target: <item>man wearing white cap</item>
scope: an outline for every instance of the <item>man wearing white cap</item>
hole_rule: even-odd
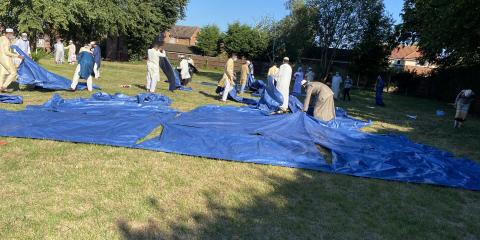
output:
[[[284,112],[288,111],[289,96],[289,92],[290,84],[292,76],[292,69],[290,65],[289,64],[289,59],[290,58],[286,57],[283,59],[283,63],[280,67],[278,71],[276,79],[277,81],[276,87],[278,91],[282,94],[283,98],[283,103],[280,107],[280,110]]]
[[[15,45],[19,47],[24,53],[30,56],[31,54],[30,44],[29,42],[27,33],[22,33],[20,38],[15,42]]]
[[[69,64],[74,64],[76,61],[76,47],[72,39],[71,41],[70,39],[69,44],[65,49],[69,50],[68,51],[68,58],[67,60]]]
[[[17,58],[22,58],[22,57],[10,51],[11,45],[11,40],[13,37],[14,32],[12,28],[7,28],[4,35],[0,37],[0,92],[11,92],[11,89],[7,89],[11,82],[16,81],[17,74],[17,70],[14,64],[13,59],[19,57]]]
[[[180,55],[180,58],[181,60],[179,64],[179,68],[181,77],[181,84],[186,87],[189,83],[191,79],[191,77],[189,69],[189,65],[188,61],[185,57],[184,55]]]
[[[324,121],[329,121],[334,119],[335,117],[334,95],[333,91],[326,85],[320,82],[309,82],[304,79],[301,83],[306,90],[306,97],[304,101],[304,107],[303,111],[306,112],[309,110],[310,102],[313,97],[316,101],[314,107],[313,116],[317,119]]]

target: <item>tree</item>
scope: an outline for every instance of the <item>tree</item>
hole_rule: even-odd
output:
[[[393,19],[385,14],[383,1],[379,0],[364,1],[362,9],[362,19],[365,19],[360,42],[355,45],[353,49],[352,70],[358,74],[364,76],[368,79],[372,79],[381,72],[383,72],[388,66],[388,56],[390,55],[391,51],[397,44],[395,37],[393,23]],[[366,80],[366,84],[368,85],[370,81]]]
[[[222,39],[226,53],[235,53],[241,56],[252,58],[259,56],[267,48],[268,42],[268,37],[261,30],[257,28],[253,28],[247,25],[236,22],[229,25],[227,32],[223,35]]]
[[[444,67],[459,65],[471,65],[480,64],[480,1],[474,0],[406,0],[404,4],[403,17],[404,23],[402,29],[402,36],[401,40],[411,43],[417,44],[423,55],[424,60],[436,63]]]
[[[35,38],[38,34],[46,34],[54,37],[58,36],[67,37],[85,42],[92,40],[103,40],[110,36],[116,37],[125,36],[130,53],[135,56],[143,54],[148,45],[152,43],[154,39],[160,32],[169,28],[180,18],[184,17],[184,10],[188,0],[30,0],[26,1],[1,1],[0,6],[0,21],[21,31],[27,32]]]
[[[198,40],[197,46],[200,51],[205,55],[210,56],[217,56],[219,48],[219,43],[221,35],[221,33],[219,27],[215,25],[208,25],[204,27],[203,27],[198,35],[197,42]]]

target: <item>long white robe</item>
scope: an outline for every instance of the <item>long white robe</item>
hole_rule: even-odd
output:
[[[76,62],[76,46],[72,43],[73,44],[69,44],[66,48],[68,51],[68,62],[71,63]]]
[[[160,68],[159,63],[160,57],[165,57],[165,53],[160,51],[153,48],[147,51],[148,55],[147,66],[147,83],[146,87],[147,91],[154,92],[155,92],[156,87],[157,83],[160,79]]]
[[[276,77],[277,83],[276,87],[278,91],[282,94],[283,98],[283,103],[280,108],[283,110],[287,110],[288,108],[289,96],[289,92],[290,84],[292,76],[292,70],[291,66],[287,63],[283,63],[280,67]]]
[[[187,59],[182,59],[179,65],[180,70],[181,70],[180,74],[182,79],[190,79],[191,77],[189,70],[189,64]]]
[[[57,64],[65,62],[64,61],[64,45],[61,43],[57,43],[54,45],[55,57],[55,61]]]
[[[340,94],[340,85],[342,82],[343,81],[341,76],[340,75],[336,75],[332,77],[332,90],[334,93],[334,98],[337,100]]]

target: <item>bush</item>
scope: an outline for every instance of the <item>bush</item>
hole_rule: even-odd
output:
[[[46,52],[43,48],[39,48],[37,49],[33,52],[32,52],[31,56],[34,61],[37,62],[42,59],[46,58],[46,57],[50,56],[50,54]]]

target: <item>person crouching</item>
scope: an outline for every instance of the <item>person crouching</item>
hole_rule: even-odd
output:
[[[72,81],[71,88],[72,91],[75,91],[78,84],[79,79],[83,79],[87,81],[87,88],[89,92],[93,91],[93,78],[91,77],[95,76],[94,69],[95,61],[93,53],[88,45],[85,45],[85,46],[81,48],[77,58],[78,62]]]
[[[335,112],[334,99],[334,93],[328,86],[323,83],[319,82],[310,82],[310,83],[305,80],[304,79],[301,83],[306,90],[306,97],[304,101],[304,107],[303,111],[306,112],[309,110],[310,102],[313,96],[316,100],[313,113],[314,118],[324,121],[328,121],[333,120],[336,116]]]

